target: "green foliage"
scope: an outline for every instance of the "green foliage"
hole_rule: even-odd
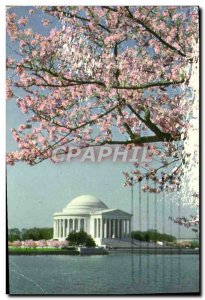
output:
[[[8,231],[8,238],[9,242],[12,242],[16,240],[35,240],[33,241],[41,240],[43,239],[48,240],[53,238],[53,228],[38,228],[34,227],[36,228],[25,229],[25,228],[20,231],[20,230],[16,228],[10,229]]]
[[[19,229],[17,228],[11,228],[13,229],[8,229],[8,241],[11,242],[19,240],[21,240],[21,233]]]
[[[89,235],[88,235],[85,246],[90,247],[95,247],[96,246],[95,242],[91,236]]]
[[[69,242],[69,245],[80,246],[94,247],[96,246],[95,242],[90,235],[89,235],[82,229],[78,232],[74,232],[74,231],[69,234],[66,240],[70,241]]]
[[[153,241],[162,241],[173,242],[177,239],[174,236],[167,234],[164,233],[164,234],[158,232],[158,231],[153,230],[150,230],[146,231],[133,231],[131,235],[132,238],[142,241],[148,241],[146,242]]]
[[[191,243],[190,248],[199,248],[199,241],[195,240],[192,240]]]

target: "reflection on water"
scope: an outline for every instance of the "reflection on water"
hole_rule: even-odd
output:
[[[195,293],[199,292],[199,255],[160,255],[123,253],[125,254],[112,254],[105,256],[33,256],[9,256],[9,281],[11,294],[98,294],[144,294],[167,293]]]
[[[183,255],[162,255],[138,254],[138,258],[137,255],[131,255],[131,272],[132,282],[138,281],[141,282],[141,280],[145,281],[148,285],[153,283],[153,281],[156,286],[160,283],[164,286],[168,284],[171,286],[176,284],[180,285],[181,279],[181,275],[184,279],[184,273],[188,266],[184,266],[185,268],[181,270],[181,256],[182,258],[182,263],[189,263],[192,265],[194,261],[198,261],[192,256],[183,257]],[[189,276],[191,280],[193,274],[191,268]],[[199,272],[198,266],[195,266],[195,269]],[[190,261],[187,259],[190,258]],[[192,291],[195,292],[195,290]],[[198,260],[198,255],[197,258]],[[198,275],[200,274],[195,274]],[[183,280],[182,283],[183,285]]]

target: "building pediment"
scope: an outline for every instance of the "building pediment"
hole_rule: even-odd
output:
[[[123,211],[119,209],[107,209],[105,210],[97,211],[93,213],[91,213],[91,217],[93,215],[97,216],[95,215],[101,215],[109,217],[109,216],[116,217],[129,217],[133,216],[129,213]]]

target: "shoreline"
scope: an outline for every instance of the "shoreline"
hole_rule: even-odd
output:
[[[162,254],[166,255],[179,254],[187,254],[185,255],[194,254],[199,254],[199,249],[187,249],[169,248],[134,248],[126,249],[120,248],[122,249],[110,249],[109,252],[111,254],[120,253],[124,253],[143,254]]]
[[[93,252],[82,254],[81,254],[77,251],[69,251],[65,250],[59,251],[60,250],[42,251],[35,251],[37,250],[30,251],[32,250],[26,251],[20,251],[10,250],[8,251],[8,255],[37,255],[94,255],[119,254],[123,253],[128,254],[157,254],[162,254],[167,255],[180,254],[185,255],[183,254],[190,255],[194,255],[192,254],[198,255],[199,253],[199,249],[186,249],[166,248],[160,248],[162,249],[156,248],[148,248],[150,249],[144,248],[123,248],[119,248],[117,249],[111,249],[106,252],[108,253],[99,253]]]

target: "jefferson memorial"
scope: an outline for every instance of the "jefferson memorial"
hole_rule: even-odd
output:
[[[93,237],[97,245],[101,245],[105,243],[105,239],[112,239],[119,238],[117,239],[130,238],[131,236],[131,221],[132,215],[119,209],[111,209],[107,207],[105,203],[104,203],[93,195],[81,195],[69,202],[67,206],[61,211],[63,212],[58,212],[53,215],[54,225],[54,234],[53,238],[62,241],[64,241],[70,232],[75,231],[79,231],[82,229]]]

